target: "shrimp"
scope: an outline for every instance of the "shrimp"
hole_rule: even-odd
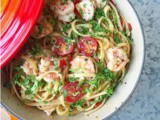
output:
[[[62,3],[62,1],[60,0],[56,0],[58,1],[53,1],[50,7],[51,9],[54,13],[55,17],[58,17],[58,19],[64,22],[70,22],[75,18],[74,9],[74,3],[70,0],[65,1],[68,3]]]
[[[47,18],[49,18],[47,16],[45,17],[42,15],[39,20],[34,29],[31,35],[32,37],[37,38],[41,38],[46,36],[52,33],[53,31],[53,26],[52,25]]]
[[[30,58],[29,59],[27,58],[24,63],[21,67],[26,74],[31,75],[37,75],[37,70],[36,61]]]
[[[95,70],[93,62],[91,58],[90,57],[82,56],[78,56],[74,58],[71,62],[71,69],[75,70],[76,73],[95,73]]]
[[[55,67],[53,62],[52,59],[53,58],[51,58],[47,56],[48,57],[45,57],[40,60],[39,69],[39,75],[40,75],[48,71],[54,70],[54,66]],[[59,78],[59,77],[56,73],[52,72],[53,73],[50,73],[44,76],[43,79],[47,82],[52,82],[54,80]]]
[[[115,72],[119,71],[123,68],[125,67],[125,66],[129,61],[127,56],[125,52],[125,51],[120,48],[115,47],[113,48],[109,48],[107,52],[107,57],[109,61],[107,64],[108,69],[110,69],[110,70]]]
[[[93,1],[92,3],[90,0],[84,0],[82,1],[77,4],[76,3],[76,7],[80,14],[83,19],[87,21],[92,20],[94,16],[94,12],[95,12]]]

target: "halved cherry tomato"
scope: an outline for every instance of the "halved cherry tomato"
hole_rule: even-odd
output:
[[[124,22],[123,24],[123,20],[121,16],[120,18],[120,22],[123,27]]]
[[[54,48],[54,52],[58,55],[63,56],[69,54],[73,52],[73,47],[74,49],[73,45],[74,47],[73,43],[71,44],[69,44],[65,43],[62,37],[57,38],[57,41],[55,43],[56,48],[55,46]]]
[[[100,106],[102,102],[97,102],[94,107],[96,108],[96,107]]]
[[[64,86],[64,90],[68,91],[67,92],[67,96],[64,98],[66,102],[68,102],[72,103],[77,101],[81,98],[83,94],[82,93],[82,88],[80,87],[78,87],[78,82],[71,82],[65,85]]]
[[[62,61],[61,59],[59,64],[60,68],[62,68],[66,66],[67,65],[66,60],[62,59]]]
[[[129,26],[130,31],[132,31],[132,27],[130,23],[128,23],[128,28]]]
[[[108,0],[113,4],[114,4],[113,0]]]
[[[70,55],[65,59],[61,59],[59,62],[59,67],[62,68],[66,66],[68,62],[68,65],[72,60],[72,56]]]
[[[76,4],[82,1],[80,0],[75,0],[73,1],[74,3],[74,13],[78,16],[80,16],[80,13],[77,9]]]
[[[95,108],[101,105],[102,102],[97,102],[94,107]],[[92,99],[88,101],[92,102],[95,101],[93,100],[95,99]]]
[[[96,53],[97,48],[97,44],[98,45],[96,40],[93,38],[89,37],[85,37],[79,41],[78,46],[81,53],[86,56],[92,56],[95,51]]]

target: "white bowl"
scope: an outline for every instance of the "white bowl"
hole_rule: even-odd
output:
[[[43,111],[39,111],[38,109],[30,107],[27,107],[21,104],[22,103],[18,100],[16,96],[11,94],[10,90],[2,86],[1,88],[2,92],[2,98],[1,102],[2,104],[7,110],[20,119],[31,120],[64,120],[89,120],[102,119],[107,118],[114,114],[121,106],[123,106],[131,95],[137,85],[142,69],[143,64],[144,60],[144,38],[142,29],[137,15],[130,3],[126,0],[114,0],[114,2],[117,6],[119,9],[121,14],[125,17],[128,22],[130,22],[133,28],[132,33],[132,38],[134,39],[134,43],[133,48],[131,61],[128,72],[124,79],[122,84],[119,84],[114,93],[108,100],[106,103],[102,108],[88,116],[86,116],[82,113],[74,116],[72,117],[61,117],[57,115],[47,116]],[[5,75],[2,70],[2,84],[5,79]]]

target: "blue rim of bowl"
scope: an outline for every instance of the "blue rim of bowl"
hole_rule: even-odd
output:
[[[102,120],[106,120],[110,118],[116,113],[128,102],[135,90],[140,80],[141,74],[143,69],[145,58],[145,45],[144,34],[141,22],[137,13],[135,9],[129,0],[127,0],[131,8],[132,8],[137,19],[140,27],[140,30],[142,34],[143,46],[144,46],[143,49],[142,63],[140,71],[138,77],[138,79],[134,87],[131,92],[123,103],[124,104],[122,104],[113,112]]]
[[[106,120],[111,117],[121,109],[127,102],[130,98],[131,96],[134,92],[137,86],[140,79],[144,64],[145,58],[145,45],[144,34],[141,24],[140,20],[137,13],[135,9],[131,3],[131,2],[127,0],[131,8],[133,9],[137,19],[140,26],[141,31],[143,40],[143,46],[144,46],[142,59],[142,63],[140,72],[138,76],[138,79],[131,93],[130,94],[120,107],[118,108],[112,113],[103,119],[104,120]],[[22,118],[18,116],[8,108],[1,102],[0,103],[2,106],[4,108],[10,113],[14,116],[20,120],[24,120]]]

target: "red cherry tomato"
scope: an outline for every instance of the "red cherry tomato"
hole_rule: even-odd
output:
[[[82,93],[82,88],[80,87],[78,87],[78,82],[71,82],[69,83],[64,86],[64,90],[68,91],[67,92],[67,96],[65,96],[65,101],[68,102],[72,103],[77,101],[81,98],[83,94]]]
[[[96,108],[100,106],[101,104],[101,102],[97,102],[94,107]]]
[[[123,20],[121,16],[120,18],[120,22],[123,27],[124,22],[123,24]]]
[[[70,55],[65,59],[61,59],[59,62],[59,67],[62,68],[66,66],[68,62],[68,65],[72,60],[72,56]]]
[[[110,0],[111,3],[114,4],[113,0]]]
[[[128,28],[129,26],[130,31],[132,31],[132,27],[130,23],[128,23]]]
[[[73,52],[73,47],[74,49],[73,44],[67,45],[69,44],[65,43],[62,37],[60,37],[56,39],[58,40],[55,42],[54,52],[58,55],[63,56],[69,54]]]
[[[66,66],[67,65],[66,60],[62,59],[62,61],[61,59],[59,64],[60,68],[62,68]]]
[[[96,40],[90,37],[85,37],[79,41],[78,46],[81,53],[86,56],[92,56],[95,51],[96,53],[97,48],[97,44],[98,45]]]
[[[78,16],[80,16],[80,12],[78,10],[76,6],[77,3],[81,2],[81,0],[74,0],[74,4],[75,8],[74,9],[74,13]]]

